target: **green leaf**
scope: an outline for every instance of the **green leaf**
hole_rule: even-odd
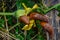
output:
[[[40,14],[45,14],[43,9],[39,8],[37,8],[37,12],[42,13]]]
[[[51,7],[46,10],[44,10],[44,13],[47,13],[53,9],[59,10],[60,12],[60,3],[58,4],[57,4]]]
[[[59,5],[54,9],[58,10],[59,14],[58,15],[60,18],[60,5]]]
[[[59,11],[60,11],[60,5],[58,5],[55,9]]]

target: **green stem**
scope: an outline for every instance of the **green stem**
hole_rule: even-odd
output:
[[[0,12],[0,15],[16,15],[13,13],[6,13]]]
[[[45,12],[46,13],[53,9],[54,9],[60,5],[60,3],[58,4],[57,4],[50,8],[43,12]]]
[[[12,27],[9,29],[9,31],[13,29],[15,27],[21,23],[18,23],[16,24]]]

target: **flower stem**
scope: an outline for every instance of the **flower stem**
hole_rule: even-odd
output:
[[[7,13],[9,12],[6,13],[0,12],[0,15],[16,15],[13,13]]]

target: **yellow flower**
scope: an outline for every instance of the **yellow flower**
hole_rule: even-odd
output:
[[[27,7],[23,2],[22,4],[25,9],[27,9]]]
[[[22,29],[22,30],[26,30],[28,27],[28,25],[25,25]]]
[[[33,9],[39,8],[38,7],[38,5],[36,3],[33,7]]]
[[[22,29],[23,30],[30,30],[32,28],[34,21],[35,20],[30,20],[30,24],[29,25],[25,25]]]
[[[30,30],[32,28],[34,21],[35,20],[30,20],[30,23],[27,30]]]
[[[23,2],[22,4],[25,9],[25,15],[26,15],[34,9],[38,8],[38,5],[36,4],[32,7],[34,8],[31,8],[27,7]],[[29,25],[25,25],[22,29],[23,30],[30,30],[32,27],[34,23],[34,20],[30,20],[30,24]]]
[[[38,8],[38,5],[36,4],[31,8],[26,6],[23,2],[22,4],[25,10],[25,15],[29,14],[32,10]]]

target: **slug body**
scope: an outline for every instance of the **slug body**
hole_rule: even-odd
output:
[[[54,34],[54,29],[53,28],[49,23],[45,22],[40,22],[40,25],[48,32],[50,37],[52,38]]]
[[[48,22],[48,17],[47,17],[44,15],[40,14],[36,12],[32,12],[31,14],[30,12],[30,19],[40,20]]]
[[[20,21],[26,24],[29,24],[29,17],[25,15],[19,17],[19,21]]]

